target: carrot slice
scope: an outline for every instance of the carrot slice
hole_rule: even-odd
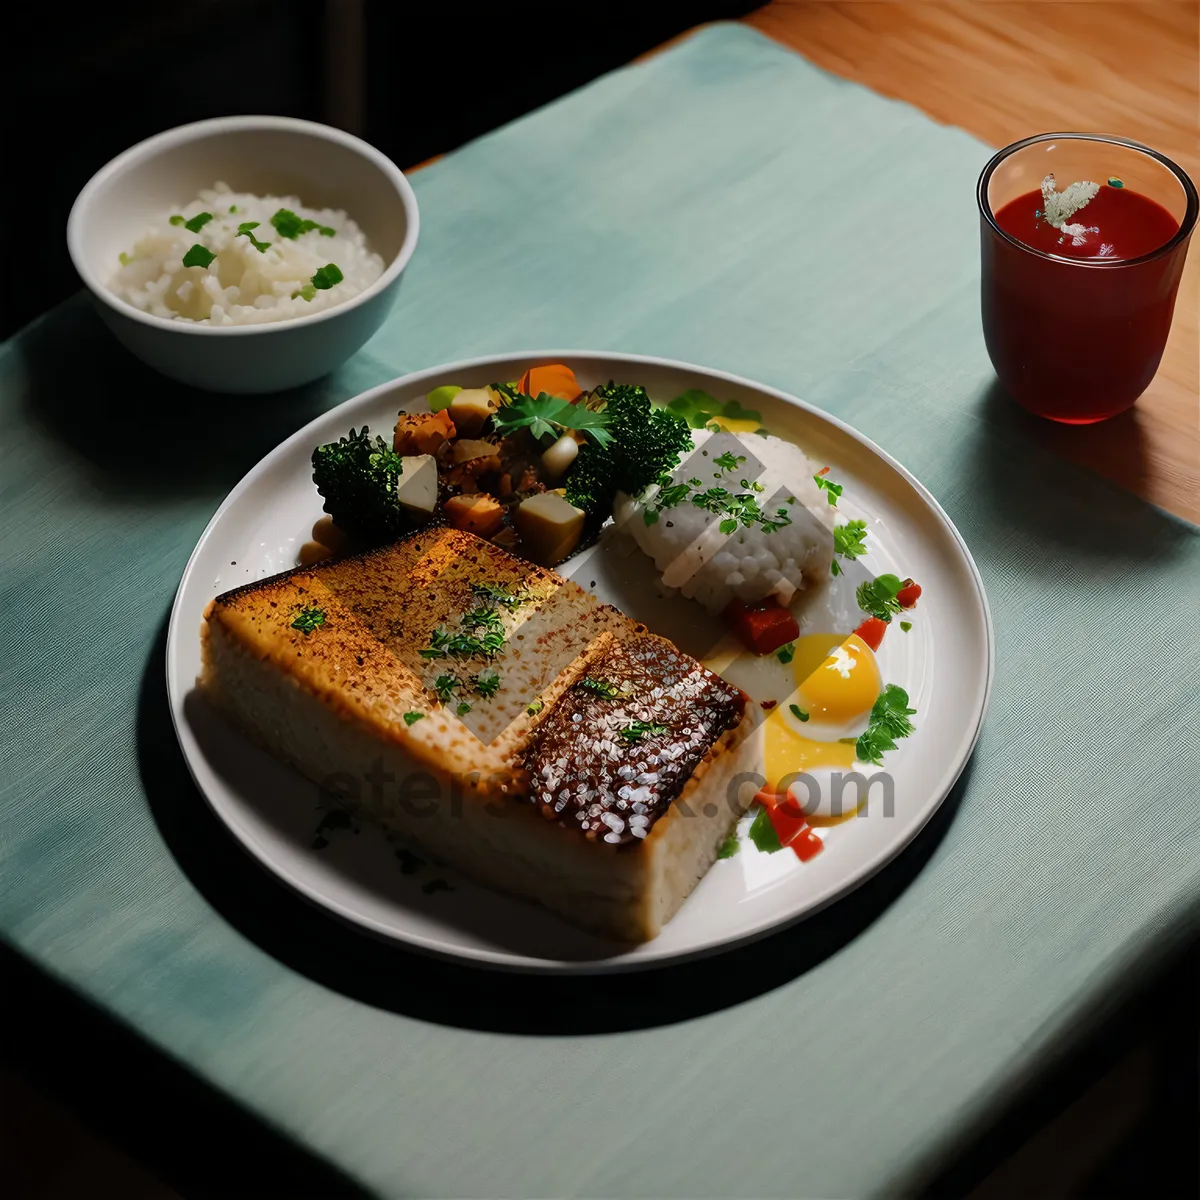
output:
[[[582,394],[583,389],[579,386],[572,370],[561,363],[529,368],[518,383],[518,391],[535,397],[542,393],[572,402]]]
[[[879,618],[873,616],[868,618],[853,632],[864,642],[869,646],[872,651],[878,651],[887,628],[887,623]]]
[[[922,587],[911,580],[906,580],[904,585],[897,594],[896,599],[902,608],[909,609],[915,606],[922,593]]]

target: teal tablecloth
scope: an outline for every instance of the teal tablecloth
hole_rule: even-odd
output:
[[[16,948],[235,1099],[383,1195],[853,1196],[889,1187],[932,1163],[1095,1007],[1131,987],[1134,968],[1196,929],[1198,886],[1198,531],[1047,455],[1038,433],[996,394],[978,328],[975,178],[989,151],[971,137],[821,72],[749,30],[718,25],[649,62],[616,73],[446,158],[416,176],[423,236],[390,321],[348,368],[302,394],[266,402],[199,398],[148,375],[113,345],[80,300],[53,312],[4,347],[0,361],[3,640],[0,843],[0,919]],[[990,716],[966,783],[929,833],[864,892],[791,932],[710,964],[628,980],[541,986],[430,964],[336,927],[252,869],[217,831],[181,768],[162,706],[161,628],[189,549],[224,492],[268,447],[319,410],[398,373],[467,355],[550,344],[649,352],[724,368],[800,394],[855,424],[921,476],[956,521],[981,565],[998,629],[998,671]]]

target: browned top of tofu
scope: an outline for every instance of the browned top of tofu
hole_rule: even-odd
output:
[[[719,736],[740,723],[746,707],[745,694],[663,639],[648,634],[612,646],[566,692],[536,732],[524,756],[530,796],[545,816],[581,830],[587,837],[618,845],[642,840],[680,792]]]

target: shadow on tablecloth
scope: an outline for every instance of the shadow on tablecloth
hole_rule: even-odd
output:
[[[599,1034],[667,1025],[731,1007],[784,984],[819,965],[870,926],[922,870],[951,824],[971,771],[971,763],[926,828],[890,865],[832,906],[779,933],[704,960],[620,975],[558,976],[519,974],[435,958],[377,939],[315,907],[270,875],[235,842],[200,795],[188,772],[171,725],[164,668],[166,625],[164,621],[143,674],[139,703],[137,746],[142,782],[160,833],[188,878],[226,920],[280,962],[316,982],[362,1002],[416,1019],[461,1028],[530,1035]],[[486,978],[486,1001],[479,984]]]

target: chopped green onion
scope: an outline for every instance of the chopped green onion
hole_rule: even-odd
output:
[[[122,251],[119,255],[119,261],[122,267],[127,266],[132,260],[131,256]]]
[[[172,215],[169,219],[169,223],[173,226],[184,226],[186,219],[181,215]]]
[[[198,214],[184,223],[184,227],[192,232],[199,232],[203,226],[213,219],[213,214],[207,212],[203,212]]]
[[[902,631],[907,632],[912,629],[912,622],[908,621],[902,621],[899,623]]]
[[[803,710],[797,705],[793,703],[789,705],[789,709],[794,716],[801,722],[807,722],[809,719],[809,713]]]
[[[343,274],[336,264],[330,263],[314,272],[311,282],[313,287],[320,290],[328,290],[344,280]]]
[[[246,222],[239,225],[236,236],[246,236],[254,247],[261,253],[265,253],[271,243],[260,241],[255,237],[251,231],[260,226],[260,222]]]
[[[195,267],[208,268],[217,256],[201,244],[196,243],[185,254],[182,261],[183,267]]]
[[[301,234],[314,230],[318,231],[322,236],[333,237],[336,231],[330,227],[321,225],[315,221],[299,217],[296,213],[286,209],[280,209],[271,217],[271,223],[282,238],[295,239]]]
[[[403,719],[409,728],[426,715],[423,712],[412,711],[403,713]]]
[[[301,298],[310,303],[314,298],[316,294],[316,288],[310,283],[295,291],[291,295],[292,299]]]

